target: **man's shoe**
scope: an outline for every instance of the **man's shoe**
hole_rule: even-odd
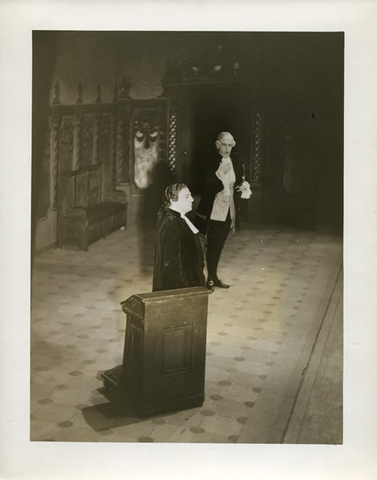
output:
[[[208,282],[207,280],[206,287],[206,288],[212,292],[214,291],[214,281],[210,280]]]
[[[229,289],[230,287],[230,285],[223,283],[221,280],[217,279],[213,282],[214,284],[214,286],[225,289]]]

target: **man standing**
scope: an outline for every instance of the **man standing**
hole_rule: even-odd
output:
[[[223,132],[218,135],[215,145],[218,151],[218,155],[207,163],[205,172],[204,189],[196,212],[195,223],[200,232],[207,236],[207,268],[208,272],[207,287],[211,289],[215,287],[224,288],[230,288],[228,284],[222,282],[218,277],[217,270],[222,250],[230,230],[234,232],[238,227],[238,192],[242,193],[240,198],[249,198],[251,194],[250,185],[245,180],[245,170],[243,165],[237,160],[230,157],[231,152],[236,143],[232,135],[227,132]]]
[[[190,191],[185,184],[176,183],[166,187],[164,195],[164,203],[160,209],[158,216],[153,279],[153,291],[199,286],[205,286],[205,280],[203,272],[204,264],[202,249],[198,235],[199,231],[185,215],[192,209],[193,199]]]

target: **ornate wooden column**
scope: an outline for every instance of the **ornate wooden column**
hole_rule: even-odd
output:
[[[118,201],[119,193],[121,196],[123,192],[115,192],[115,145],[115,131],[116,125],[115,116],[109,111],[107,110],[102,112],[101,117],[99,140],[99,157],[103,167],[103,177],[102,190],[104,193],[104,201]]]
[[[178,105],[177,93],[173,88],[168,88],[166,92],[167,98],[167,121],[168,119],[167,128],[167,140],[168,144],[167,153],[167,159],[169,167],[171,172],[174,176],[176,175],[177,153],[177,145],[178,139],[177,135],[178,131],[179,114]]]
[[[248,220],[252,222],[259,223],[262,221],[262,180],[263,158],[263,116],[261,107],[257,104],[252,107],[252,119],[250,127],[251,145],[250,168],[250,179],[251,189],[253,193],[252,197],[252,201],[248,202]]]
[[[99,145],[100,131],[102,115],[101,104],[102,104],[101,93],[101,87],[99,84],[97,87],[97,96],[95,102],[96,110],[94,114],[93,142],[93,165],[99,164]]]
[[[56,211],[57,207],[57,184],[59,169],[59,142],[60,138],[61,116],[60,89],[59,84],[60,83],[56,82],[55,87],[55,96],[53,100],[52,112],[51,131],[51,209]]]
[[[115,134],[116,138],[115,143],[115,185],[130,184],[130,178],[129,166],[130,153],[129,148],[130,142],[129,138],[130,120],[131,108],[130,104],[129,91],[131,87],[129,80],[123,78],[115,92],[114,105],[115,129]]]
[[[82,113],[81,108],[77,107],[75,114],[74,121],[74,140],[73,153],[74,151],[73,160],[73,170],[77,170],[80,168],[81,138]]]
[[[41,163],[37,179],[32,187],[37,189],[36,198],[37,220],[47,217],[51,204],[51,166],[50,162],[51,154],[51,119],[49,119],[48,131],[45,133],[45,137],[43,147]]]

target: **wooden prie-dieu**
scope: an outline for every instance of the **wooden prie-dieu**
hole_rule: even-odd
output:
[[[127,314],[127,321],[123,361],[123,366],[115,383],[124,402],[131,406],[142,416],[150,416],[164,412],[196,407],[202,405],[204,400],[206,343],[208,304],[208,295],[210,291],[203,287],[194,287],[181,289],[133,295],[121,304],[123,312]],[[115,380],[104,374],[105,384]]]

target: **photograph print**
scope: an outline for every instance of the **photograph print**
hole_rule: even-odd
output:
[[[343,176],[344,32],[62,31],[33,30],[32,35],[31,352],[30,440],[41,442],[117,442],[249,444],[343,444]]]

